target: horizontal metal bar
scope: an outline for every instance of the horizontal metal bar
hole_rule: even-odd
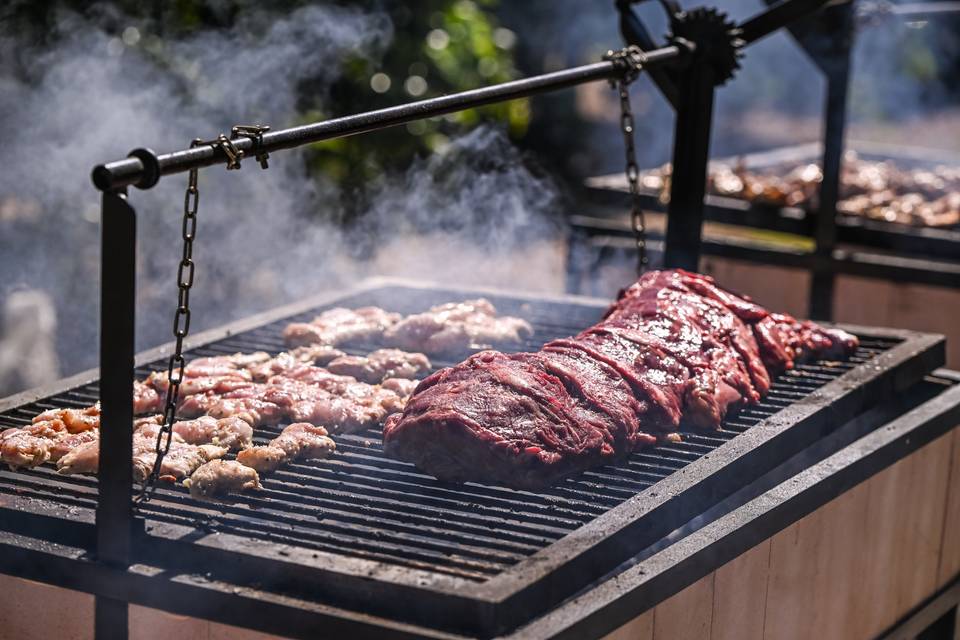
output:
[[[811,14],[830,2],[832,0],[784,0],[784,1],[749,19],[740,25],[741,33],[740,37],[745,43],[749,44],[759,40],[779,29]]]
[[[612,61],[604,61],[481,88],[267,133],[263,135],[259,149],[268,152],[294,148],[316,142],[354,135],[493,103],[517,99],[581,84],[614,78],[622,73],[621,68]],[[181,173],[191,169],[226,163],[227,158],[220,148],[208,144],[157,156],[159,176]],[[128,158],[94,167],[92,179],[98,190],[107,191],[141,183],[148,173],[140,156]],[[689,52],[692,45],[682,47],[671,45],[645,54],[645,66],[656,66],[676,59]],[[236,148],[248,155],[254,148],[254,141],[248,138],[239,138],[233,143]]]

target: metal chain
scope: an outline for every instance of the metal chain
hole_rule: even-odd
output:
[[[168,362],[167,375],[167,383],[162,424],[155,445],[156,458],[152,470],[145,480],[137,501],[143,503],[148,502],[159,478],[163,459],[169,451],[172,439],[172,430],[179,399],[180,385],[182,381],[185,364],[183,353],[183,342],[189,331],[191,313],[189,301],[190,291],[193,285],[196,264],[193,260],[193,244],[196,233],[196,226],[199,201],[198,178],[199,170],[195,168],[190,170],[184,200],[182,224],[183,249],[177,275],[178,297],[177,307],[174,315],[173,332],[175,340],[174,350]],[[201,139],[194,139],[191,144],[191,148],[205,144]],[[230,164],[236,163],[237,159],[230,154]]]
[[[646,227],[639,186],[639,169],[636,159],[634,135],[635,124],[630,103],[629,85],[637,76],[644,62],[643,52],[636,45],[617,51],[609,51],[604,58],[621,66],[622,74],[615,84],[618,91],[621,109],[620,126],[624,137],[626,164],[625,172],[631,197],[631,223],[637,250],[637,275],[643,274],[647,267],[648,261],[646,246]]]
[[[193,257],[193,243],[195,238],[199,200],[198,180],[199,170],[195,168],[190,170],[184,200],[182,224],[183,249],[177,275],[178,301],[174,316],[173,333],[175,340],[174,350],[168,362],[166,391],[162,424],[154,447],[156,455],[152,470],[145,480],[136,501],[141,504],[149,501],[160,477],[163,459],[169,452],[172,440],[172,429],[179,400],[180,386],[184,377],[185,360],[183,354],[183,342],[189,333],[191,313],[190,304],[190,292],[194,282],[195,264]],[[227,158],[226,168],[230,170],[241,169],[240,162],[244,154],[223,133],[214,140],[208,142],[198,138],[192,141],[191,148],[204,145],[219,147]],[[266,170],[268,154],[262,148],[262,134],[270,129],[265,125],[237,125],[232,130],[232,137],[252,137],[255,147],[256,158],[260,163],[262,168]]]

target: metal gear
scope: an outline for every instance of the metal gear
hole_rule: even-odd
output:
[[[740,30],[725,14],[713,8],[700,7],[673,15],[671,41],[682,39],[695,43],[697,47],[695,55],[701,62],[705,62],[713,66],[716,85],[724,85],[740,67],[739,61],[742,56],[741,48],[745,44],[740,38]]]

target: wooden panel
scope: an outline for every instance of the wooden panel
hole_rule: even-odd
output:
[[[714,586],[711,632],[711,640],[760,640],[763,636],[765,607],[760,605],[766,601],[768,568],[771,550],[770,540],[766,540],[752,549],[739,556],[716,571]]]
[[[93,637],[94,623],[94,598],[88,594],[0,574],[0,638],[24,640],[57,639],[80,639]]]
[[[935,590],[952,441],[949,433],[880,473],[870,481],[867,518],[870,525],[864,541],[869,560],[864,573],[864,583],[872,595],[864,604],[866,627],[863,632],[872,636],[891,625],[903,614]]]
[[[204,620],[177,615],[154,609],[131,604],[129,611],[129,640],[208,640],[209,623]]]
[[[817,580],[817,563],[812,561],[820,551],[823,540],[823,507],[798,521],[772,538],[771,545],[764,631],[764,637],[787,640],[793,638],[810,638],[813,627],[811,612]]]
[[[660,604],[654,610],[653,623],[654,629],[653,640],[710,640],[714,586],[714,574],[711,573]]]
[[[701,261],[701,271],[714,277],[726,288],[750,296],[760,304],[778,312],[788,313],[800,317],[807,317],[808,301],[808,292],[811,278],[808,272],[799,269],[762,265],[720,258],[704,257]]]
[[[960,368],[960,323],[957,319],[960,315],[960,290],[916,284],[902,284],[890,283],[892,301],[890,321],[889,325],[921,331],[941,333],[947,336],[947,367]]]
[[[943,541],[940,563],[938,570],[938,586],[944,586],[960,573],[960,427],[952,432],[952,449],[947,501],[942,537]]]
[[[834,321],[873,326],[896,326],[902,328],[911,328],[891,323],[891,310],[893,302],[893,290],[890,283],[879,280],[849,276],[840,276],[836,279],[834,299]]]
[[[284,640],[279,636],[273,635],[222,624],[210,622],[208,640]],[[321,630],[318,629],[318,637],[322,636]]]
[[[654,611],[651,610],[637,617],[606,636],[601,640],[651,640],[653,636]]]

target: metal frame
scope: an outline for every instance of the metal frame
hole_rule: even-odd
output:
[[[129,425],[132,413],[130,394],[134,379],[133,334],[135,304],[135,246],[136,212],[126,198],[125,189],[132,185],[144,189],[153,187],[161,177],[226,162],[230,159],[221,146],[206,144],[160,156],[148,149],[136,149],[125,159],[95,167],[92,174],[94,185],[104,193],[102,212],[101,375],[103,413],[100,462],[104,472],[98,495],[98,560],[105,566],[122,567],[130,563],[129,547],[134,521],[131,504],[131,454]],[[615,79],[625,72],[623,65],[607,61],[507,83],[264,134],[258,140],[239,138],[232,145],[247,156],[287,149],[322,140],[353,135],[494,102],[508,100],[594,81]],[[753,41],[821,7],[827,0],[786,0],[743,24],[746,39]],[[126,608],[123,603],[100,599],[97,606],[97,637],[126,637]],[[696,52],[696,43],[683,42],[645,53],[644,68],[653,68],[678,61]],[[701,139],[693,146],[691,179],[702,184],[706,174],[706,149]],[[692,81],[683,84],[705,91],[707,72],[696,70],[703,65],[690,65]],[[701,138],[709,129],[709,112],[705,121],[694,133]],[[698,233],[702,219],[702,200],[696,225]],[[691,119],[699,117],[691,101]],[[691,91],[690,96],[707,95]]]

